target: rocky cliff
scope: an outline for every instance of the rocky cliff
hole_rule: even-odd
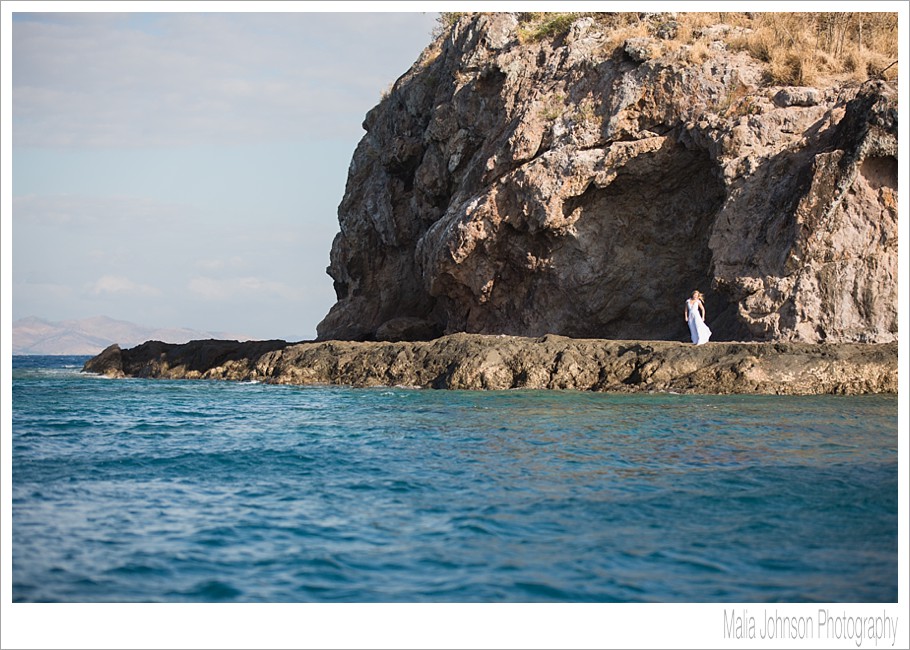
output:
[[[660,29],[615,44],[607,27],[586,16],[557,36],[529,41],[519,37],[519,18],[512,13],[466,15],[439,36],[364,120],[365,133],[352,159],[328,271],[334,281],[338,301],[317,329],[320,339],[379,340],[427,339],[454,332],[539,336],[549,333],[588,338],[685,340],[682,302],[696,287],[704,293],[714,340],[833,342],[891,342],[897,339],[897,101],[895,88],[880,80],[821,88],[768,86],[761,61],[725,46],[731,27],[713,26],[706,55],[662,47]]]

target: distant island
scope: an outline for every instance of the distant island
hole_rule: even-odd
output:
[[[35,317],[21,318],[12,323],[13,355],[96,355],[114,342],[127,347],[149,340],[159,340],[174,343],[184,343],[194,339],[225,338],[245,340],[250,338],[222,332],[208,332],[184,328],[156,328],[103,316],[60,321],[51,321]]]

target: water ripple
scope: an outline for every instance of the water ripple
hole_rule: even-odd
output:
[[[748,602],[759,601],[890,602],[897,598],[897,398],[617,395],[523,391],[479,393],[133,380],[102,382],[76,372],[73,360],[17,361],[13,373],[13,597],[16,602],[303,601],[337,602],[510,601]]]

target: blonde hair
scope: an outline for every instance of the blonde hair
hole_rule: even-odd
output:
[[[699,290],[694,290],[691,296],[699,300],[703,300],[704,296]]]

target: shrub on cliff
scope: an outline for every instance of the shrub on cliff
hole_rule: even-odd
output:
[[[610,47],[618,47],[625,39],[638,36],[656,37],[666,51],[674,51],[686,47],[686,56],[696,64],[707,58],[708,44],[719,40],[732,49],[744,51],[766,64],[766,80],[769,85],[813,85],[824,82],[826,77],[848,77],[862,82],[872,77],[894,81],[897,77],[897,13],[876,12],[686,12],[641,13],[636,12],[523,12],[518,14],[520,42],[527,43],[564,36],[578,18],[590,17],[610,33]],[[448,31],[465,13],[448,12],[440,14],[434,36]]]

